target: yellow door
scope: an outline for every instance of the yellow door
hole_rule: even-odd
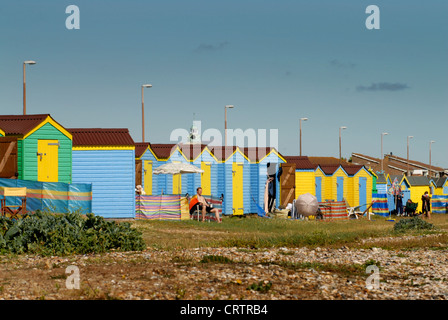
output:
[[[182,189],[181,174],[174,174],[173,176],[173,180],[172,187],[173,185],[172,194],[180,194],[182,193]]]
[[[201,168],[204,172],[201,173],[201,185],[203,194],[206,195],[210,196],[211,194],[211,163],[207,162],[201,162]]]
[[[144,180],[144,190],[146,195],[152,195],[152,177],[153,175],[152,164],[153,166],[152,161],[146,160],[144,160],[143,176]]]
[[[233,214],[236,215],[243,215],[244,213],[243,202],[243,164],[241,163],[234,163],[232,164],[233,176]]]
[[[58,156],[59,140],[38,140],[37,160],[38,164],[37,168],[38,170],[38,181],[45,182],[58,182]]]

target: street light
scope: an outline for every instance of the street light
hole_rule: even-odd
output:
[[[225,108],[225,133],[224,131],[225,135],[225,146],[227,146],[227,109],[230,108],[234,108],[234,105],[226,105]]]
[[[341,154],[341,130],[346,129],[348,128],[344,126],[343,126],[339,128],[339,161],[340,161],[342,157]]]
[[[300,118],[299,125],[300,123],[300,156],[302,156],[302,121],[306,121],[309,119],[307,118]]]
[[[430,167],[428,175],[430,178],[431,174],[431,170],[432,168],[431,161],[431,147],[432,143],[434,143],[436,142],[431,140],[430,142],[429,155],[429,163]]]
[[[144,88],[150,88],[153,86],[150,84],[143,84],[141,88],[142,106],[142,142],[145,142],[145,130],[144,105]]]
[[[407,176],[409,176],[409,139],[413,138],[413,136],[408,136],[407,139]]]
[[[26,65],[32,65],[36,64],[36,62],[31,60],[28,60],[23,62],[23,115],[26,115]]]
[[[388,133],[387,132],[383,132],[381,135],[381,169],[384,174],[383,163],[384,159],[383,146],[383,137],[384,135],[388,135]]]

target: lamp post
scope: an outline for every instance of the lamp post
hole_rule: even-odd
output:
[[[381,135],[381,169],[384,174],[383,163],[384,159],[383,146],[383,137],[384,135],[388,135],[388,133],[387,132],[383,132]]]
[[[141,88],[142,106],[142,142],[145,142],[145,125],[144,108],[144,88],[150,88],[153,86],[150,84],[143,84]]]
[[[341,162],[341,157],[342,159],[341,152],[341,130],[348,128],[344,126],[343,126],[339,128],[339,162]]]
[[[226,105],[225,108],[225,132],[224,130],[225,138],[225,146],[227,146],[227,109],[230,108],[234,108],[234,105]]]
[[[23,62],[23,115],[26,115],[26,65],[32,65],[36,64],[36,62],[31,60],[28,60]]]
[[[432,167],[431,160],[431,147],[432,143],[434,143],[436,142],[431,140],[430,142],[429,153],[429,163],[430,167],[429,169],[428,176],[431,177],[431,171]]]
[[[409,139],[413,138],[413,136],[408,136],[407,139],[407,176],[409,176]]]
[[[300,130],[300,156],[302,156],[302,121],[306,121],[309,119],[307,118],[300,118],[299,124]]]

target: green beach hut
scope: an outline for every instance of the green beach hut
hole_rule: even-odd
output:
[[[15,178],[32,181],[51,182],[58,182],[71,183],[72,165],[72,135],[48,114],[36,114],[32,115],[0,115],[0,124],[1,132],[0,142],[1,146],[0,150],[2,159],[5,164],[0,171],[0,177],[9,178]],[[11,170],[16,171],[11,175]]]

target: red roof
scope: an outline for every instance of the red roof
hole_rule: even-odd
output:
[[[346,171],[348,175],[354,175],[365,166],[361,165],[349,165],[343,164],[342,166],[345,171]]]
[[[0,115],[0,128],[4,131],[6,135],[25,135],[31,131],[40,124],[51,115],[47,114],[35,114],[33,115]]]
[[[296,165],[296,169],[314,169],[318,166],[311,163],[311,162],[307,156],[284,156],[284,160],[285,159],[287,163],[292,163]]]
[[[177,145],[178,144],[151,144],[151,148],[158,159],[168,159],[172,152],[172,151],[176,149]]]
[[[140,142],[139,143],[135,143],[135,156],[136,158],[140,158],[150,145],[150,143]]]
[[[330,175],[334,173],[340,166],[338,165],[320,165],[320,167],[324,173]]]
[[[73,147],[80,146],[135,146],[134,142],[132,138],[129,133],[128,129],[109,129],[97,128],[72,128],[67,130],[73,135]]]

